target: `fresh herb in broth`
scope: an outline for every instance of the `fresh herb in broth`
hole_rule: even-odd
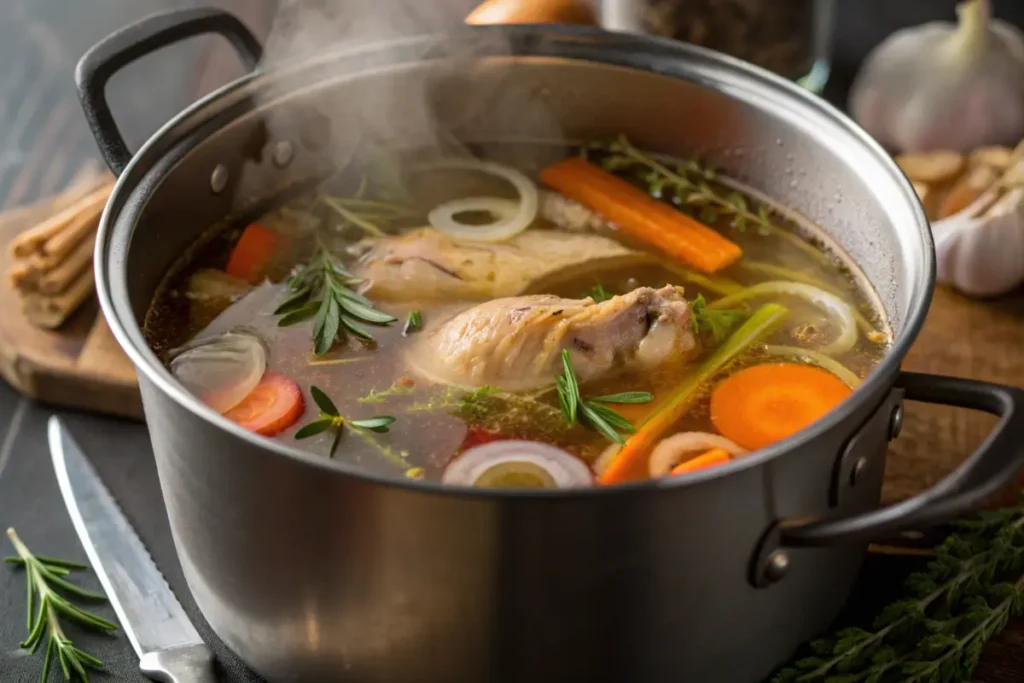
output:
[[[862,277],[780,209],[698,162],[669,160],[622,139],[586,146],[583,155],[545,165],[536,184],[518,163],[534,154],[520,145],[489,145],[486,161],[461,158],[431,163],[379,149],[368,164],[341,172],[310,193],[256,220],[259,230],[219,229],[202,250],[168,275],[146,318],[146,334],[154,348],[169,353],[197,334],[210,344],[242,327],[266,347],[266,377],[261,392],[224,413],[251,428],[332,457],[364,472],[482,486],[580,486],[680,475],[739,458],[762,441],[782,438],[828,411],[874,367],[887,348],[889,334]],[[722,412],[727,388],[764,375],[779,406],[793,400],[794,423],[746,408]],[[250,378],[241,368],[226,368],[223,375]],[[798,403],[806,391],[817,397],[813,404]],[[297,387],[313,385],[306,401]],[[202,377],[202,368],[178,377]],[[242,263],[233,276],[224,267]]]

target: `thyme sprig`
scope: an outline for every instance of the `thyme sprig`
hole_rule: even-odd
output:
[[[701,221],[712,225],[722,218],[729,218],[729,226],[742,232],[752,225],[760,236],[778,236],[819,261],[827,258],[821,251],[798,235],[777,224],[773,209],[764,204],[753,202],[739,192],[719,187],[722,183],[717,170],[692,158],[672,165],[636,148],[625,136],[621,135],[610,141],[592,143],[591,148],[604,154],[599,162],[605,170],[630,174],[642,183],[652,196],[670,201],[675,204],[695,209]]]
[[[100,670],[104,667],[102,661],[75,646],[62,630],[61,617],[84,626],[108,632],[117,629],[117,625],[103,618],[77,607],[57,591],[88,600],[106,601],[104,595],[85,590],[64,579],[73,570],[88,569],[82,564],[33,554],[22,542],[13,528],[7,528],[7,534],[17,553],[17,557],[7,557],[4,561],[25,568],[26,581],[28,638],[19,645],[31,653],[35,652],[48,632],[48,636],[40,682],[46,683],[52,662],[56,658],[66,681],[89,681],[88,669]]]
[[[400,455],[394,454],[390,448],[383,447],[371,438],[367,439],[369,432],[381,434],[389,431],[390,426],[397,419],[390,415],[382,415],[361,419],[348,419],[342,416],[334,403],[322,390],[315,386],[310,386],[310,393],[320,411],[318,417],[301,427],[293,437],[298,440],[305,439],[330,430],[335,433],[329,451],[329,457],[334,458],[346,425],[350,427],[365,440],[374,445],[387,457],[403,467],[409,466]]]
[[[852,627],[809,644],[810,654],[777,673],[771,683],[957,683],[971,679],[986,643],[1003,629],[1010,617],[1024,614],[1024,506],[987,512],[955,525],[957,530],[940,545],[925,571],[908,576],[905,588],[908,596],[886,607],[868,629]]]
[[[556,379],[559,403],[567,424],[571,426],[577,422],[600,433],[610,440],[622,446],[626,443],[620,433],[632,433],[636,430],[627,419],[602,403],[646,403],[653,400],[653,395],[648,392],[629,392],[586,399],[581,397],[578,381],[573,368],[568,350],[563,349],[561,354],[563,371]]]
[[[615,297],[615,295],[607,291],[601,282],[599,280],[595,285],[595,286],[585,291],[581,294],[581,298],[591,297],[596,303],[605,302]]]
[[[322,356],[329,351],[343,330],[363,340],[373,341],[374,337],[362,324],[389,325],[397,321],[395,317],[376,308],[370,300],[350,288],[360,283],[362,279],[356,277],[321,247],[307,265],[301,268],[288,282],[288,287],[292,294],[275,311],[275,315],[281,315],[279,326],[288,326],[313,318],[312,335],[315,355]]]
[[[708,308],[703,295],[698,295],[691,303],[691,313],[694,332],[699,335],[707,335],[712,337],[715,344],[720,344],[727,338],[734,328],[743,322],[748,317],[743,311],[712,309]]]

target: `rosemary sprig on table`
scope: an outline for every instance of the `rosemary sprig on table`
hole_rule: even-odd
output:
[[[28,636],[19,646],[35,653],[47,631],[48,636],[40,682],[46,683],[52,662],[55,657],[66,681],[79,680],[89,682],[88,669],[101,670],[104,662],[76,647],[63,631],[60,621],[62,617],[84,626],[105,631],[116,631],[117,625],[78,607],[56,591],[90,600],[106,601],[105,596],[85,590],[64,579],[72,570],[87,569],[87,565],[33,554],[22,542],[13,528],[8,528],[7,533],[17,553],[17,557],[6,557],[5,562],[21,566],[25,569],[27,603],[26,607]],[[39,605],[33,615],[37,600]]]
[[[361,281],[323,249],[319,249],[310,262],[296,273],[288,282],[288,287],[292,293],[274,312],[282,316],[278,324],[286,327],[313,317],[312,335],[315,355],[324,355],[330,350],[342,330],[364,340],[373,341],[373,336],[362,324],[387,325],[397,322],[397,318],[375,308],[371,301],[350,288]]]
[[[299,429],[294,438],[299,440],[311,437],[332,429],[335,435],[329,450],[329,457],[334,458],[346,425],[352,428],[358,434],[365,436],[365,432],[384,433],[388,432],[391,424],[397,419],[390,415],[381,415],[363,419],[345,419],[334,403],[322,390],[315,386],[310,386],[310,392],[320,411],[319,416]],[[392,453],[391,449],[382,447],[370,438],[371,442],[389,458],[397,461],[402,467],[407,466],[403,458]]]
[[[607,142],[596,142],[590,148],[605,153],[600,159],[601,166],[609,171],[626,173],[643,183],[651,195],[695,210],[702,222],[714,224],[722,217],[729,218],[729,226],[742,231],[753,225],[758,235],[779,237],[819,261],[826,257],[820,250],[791,231],[777,224],[773,216],[775,211],[765,204],[755,205],[739,192],[719,189],[722,182],[716,170],[693,159],[674,164],[648,154],[637,148],[624,135]]]
[[[771,683],[957,683],[970,680],[986,643],[1001,631],[1010,617],[1024,613],[1024,506],[987,512],[955,524],[956,531],[942,543],[925,571],[909,576],[904,587],[908,596],[886,607],[869,628],[848,628],[809,644],[810,654],[777,673]]]
[[[619,432],[632,433],[636,430],[627,419],[602,403],[634,404],[651,402],[653,395],[648,392],[628,392],[586,399],[581,398],[578,382],[574,372],[568,350],[563,349],[561,355],[563,367],[563,373],[557,377],[556,381],[560,406],[567,422],[570,426],[578,422],[597,431],[610,440],[621,445],[626,443]]]

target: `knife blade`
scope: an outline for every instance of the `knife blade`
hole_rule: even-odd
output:
[[[59,487],[79,538],[128,639],[140,659],[140,670],[151,679],[168,683],[216,683],[212,670],[213,656],[191,622],[142,542],[84,454],[59,419],[54,416],[49,419],[48,434],[51,456]]]

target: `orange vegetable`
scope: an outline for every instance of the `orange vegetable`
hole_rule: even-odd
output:
[[[670,473],[673,476],[692,472],[726,463],[730,460],[729,453],[721,448],[714,448],[702,454],[675,466]]]
[[[252,284],[258,284],[264,275],[266,267],[280,248],[281,239],[277,234],[257,224],[253,223],[246,227],[231,254],[225,270],[227,274]]]
[[[722,435],[749,450],[760,449],[792,435],[821,418],[852,393],[851,389],[834,375],[817,367],[788,363],[770,363],[747,368],[726,379],[717,386],[711,395],[710,414],[712,423]]]
[[[769,303],[763,305],[749,317],[737,331],[675,389],[673,393],[627,440],[602,473],[599,480],[601,484],[608,485],[647,478],[648,455],[657,442],[692,406],[708,382],[754,344],[763,341],[788,314],[788,310],[777,304]]]
[[[624,234],[651,245],[669,256],[705,273],[713,273],[734,263],[743,255],[740,247],[711,228],[684,214],[667,204],[651,197],[641,190],[582,158],[574,157],[559,162],[541,171],[540,178],[545,184],[602,216],[619,227]]]
[[[273,436],[283,431],[296,422],[303,413],[305,405],[301,390],[297,383],[283,375],[268,371],[252,391],[237,405],[224,413],[225,417],[237,423],[246,429],[267,436]]]
[[[597,25],[597,19],[590,3],[585,0],[487,0],[476,7],[465,19],[466,24],[507,24],[530,23],[555,23]]]

